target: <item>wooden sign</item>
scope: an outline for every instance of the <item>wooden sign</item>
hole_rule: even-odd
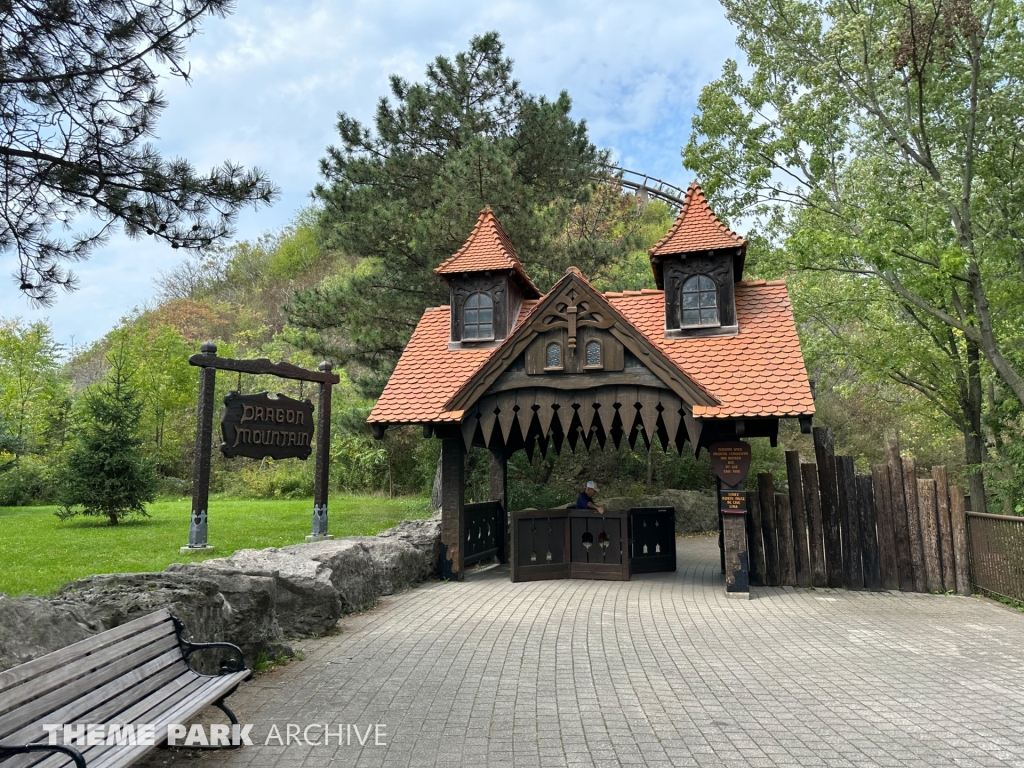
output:
[[[711,445],[709,451],[713,470],[718,478],[727,486],[736,486],[743,482],[749,471],[751,459],[751,449],[749,444],[739,441],[719,442]]]
[[[728,490],[722,490],[719,495],[720,505],[720,510],[726,514],[738,514],[746,512],[746,491]]]
[[[291,458],[307,459],[311,455],[314,429],[313,406],[309,400],[296,400],[281,394],[272,399],[267,392],[245,395],[231,391],[224,399],[225,407],[221,422],[222,438],[221,451],[227,457],[243,456],[257,459],[268,457],[276,459]]]

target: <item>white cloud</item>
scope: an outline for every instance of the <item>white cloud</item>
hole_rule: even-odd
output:
[[[594,143],[612,148],[621,164],[682,185],[690,181],[679,160],[700,87],[718,74],[726,57],[735,56],[734,33],[718,5],[692,0],[680,3],[513,0],[489,2],[405,0],[398,2],[300,0],[246,0],[227,20],[212,19],[190,45],[191,85],[175,79],[164,84],[169,106],[158,126],[161,151],[187,157],[201,170],[228,159],[264,168],[282,189],[282,199],[272,208],[240,215],[238,237],[250,238],[288,223],[318,179],[317,161],[336,136],[334,127],[338,110],[368,122],[392,72],[414,81],[421,78],[426,63],[439,54],[450,56],[465,48],[470,36],[494,29],[500,32],[525,90],[554,97],[565,88],[574,99],[574,116],[587,120]],[[124,314],[153,296],[152,276],[180,260],[178,253],[160,244],[117,236],[88,262],[75,266],[83,287],[75,294],[61,296],[55,309],[31,310],[10,281],[0,280],[0,316],[50,317],[58,340],[82,342],[99,338]],[[4,272],[13,271],[13,258],[7,253]]]

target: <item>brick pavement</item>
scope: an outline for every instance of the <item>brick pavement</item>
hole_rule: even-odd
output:
[[[714,538],[679,539],[679,572],[638,576],[629,582],[556,581],[510,584],[506,567],[474,573],[462,584],[430,583],[385,601],[373,611],[343,619],[339,635],[298,643],[306,657],[248,683],[228,701],[243,723],[254,723],[255,746],[232,752],[204,753],[158,752],[149,766],[209,764],[214,768],[319,768],[323,766],[931,766],[1024,766],[1024,615],[984,599],[911,594],[756,588],[750,602],[725,598]],[[386,724],[385,746],[351,744],[285,747],[261,744],[273,722],[285,736],[287,724],[327,723]]]

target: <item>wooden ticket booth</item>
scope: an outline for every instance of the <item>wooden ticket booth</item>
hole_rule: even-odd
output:
[[[621,518],[608,514],[602,530],[590,530],[589,514],[554,510],[517,512],[507,517],[507,460],[516,451],[576,450],[580,442],[588,450],[659,436],[661,446],[696,452],[711,448],[726,461],[722,446],[756,438],[777,439],[780,418],[796,418],[807,431],[815,407],[784,282],[741,281],[747,242],[716,219],[699,185],[694,182],[669,233],[649,252],[657,289],[601,293],[573,267],[544,294],[530,279],[492,209],[485,208],[461,250],[434,270],[450,287],[450,305],[426,310],[368,420],[379,438],[389,424],[422,424],[426,435],[442,440],[442,551],[438,573],[458,581],[481,551],[505,555],[496,539],[510,532],[515,553],[513,576],[542,573],[621,578],[644,569],[668,567],[661,542],[638,550],[637,510]],[[745,520],[742,505],[742,480],[733,473],[724,481],[722,535],[727,592],[747,593]],[[491,498],[503,512],[483,512],[464,503],[466,453],[472,446],[486,447],[491,453]],[[523,520],[542,520],[544,536],[550,523],[553,546],[525,551]],[[480,517],[494,521],[492,538],[485,541]],[[589,562],[591,551],[605,561]]]

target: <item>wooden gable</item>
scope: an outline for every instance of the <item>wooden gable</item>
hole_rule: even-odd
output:
[[[605,359],[617,366],[627,352],[640,364],[635,372],[626,372],[621,366],[616,378],[623,377],[622,384],[639,383],[639,377],[649,378],[679,396],[686,406],[715,406],[719,401],[692,380],[614,309],[574,267],[566,274],[538,304],[522,324],[459,390],[446,406],[446,411],[465,411],[478,401],[518,360],[523,359],[524,386],[566,388],[566,384],[556,385],[555,380],[571,378],[571,386],[577,389],[609,385],[608,376],[616,376],[615,368],[587,371],[585,361],[586,342],[596,340],[606,348]],[[550,339],[562,343],[568,369],[549,371],[537,361]],[[622,357],[617,356],[621,345]]]

